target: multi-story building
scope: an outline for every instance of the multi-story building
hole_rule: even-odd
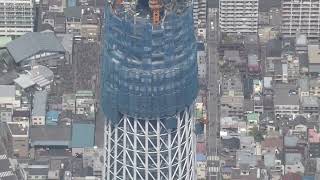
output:
[[[34,1],[32,0],[0,0],[0,36],[19,36],[24,34],[28,32],[33,32],[34,24]]]
[[[320,19],[318,18],[320,15],[320,4],[319,6],[320,1],[318,0],[282,0],[282,26],[281,30],[284,37],[295,37],[296,33],[301,33],[305,34],[310,38],[319,38],[320,34]]]
[[[220,27],[222,32],[231,33],[257,33],[258,31],[258,8],[259,0],[220,0],[219,9],[219,14],[220,12],[219,19]]]
[[[137,1],[125,0],[120,4],[108,4],[105,11],[106,23],[104,33],[104,40],[102,71],[102,94],[101,99],[103,111],[107,119],[105,137],[106,143],[106,179],[128,179],[135,180],[146,179],[150,180],[163,179],[195,179],[194,125],[194,101],[198,92],[197,46],[194,32],[192,0],[181,0],[177,3],[173,1],[163,1],[159,5],[157,0],[143,0]]]
[[[278,84],[278,85],[274,87],[274,98],[273,96],[274,102],[274,107],[275,115],[278,116],[291,116],[299,113],[300,105],[299,100],[299,96],[297,92],[296,91],[297,87],[295,85],[291,84]]]
[[[194,23],[195,29],[197,31],[198,39],[199,37],[201,41],[201,37],[204,38],[206,37],[206,25],[207,5],[207,1],[205,0],[194,0],[193,3],[194,3],[193,10]]]
[[[6,144],[7,152],[8,150],[10,156],[20,157],[28,157],[29,153],[28,151],[29,149],[28,143],[30,142],[28,140],[29,136],[28,131],[28,127],[21,124],[17,122],[7,122],[6,125],[6,141],[5,139]]]

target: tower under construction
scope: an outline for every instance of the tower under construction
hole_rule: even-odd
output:
[[[106,161],[106,180],[195,180],[195,156],[193,106],[198,90],[196,51],[196,43],[194,33],[192,6],[192,0],[110,0],[106,6],[103,56],[102,65],[102,100],[102,107],[107,120],[105,131]]]

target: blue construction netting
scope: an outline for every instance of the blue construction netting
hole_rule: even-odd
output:
[[[135,17],[125,14],[119,15],[114,13],[110,7],[106,7],[106,19],[104,36],[104,40],[102,76],[101,84],[102,92],[102,107],[104,112],[108,119],[115,123],[117,123],[123,114],[141,119],[153,119],[170,117],[183,110],[192,104],[197,95],[198,90],[197,69],[196,53],[197,49],[193,26],[192,8],[188,7],[182,11],[178,13],[174,11],[167,13],[162,24],[157,26],[152,25],[148,17]]]

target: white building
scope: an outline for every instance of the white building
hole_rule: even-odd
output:
[[[33,6],[34,6],[33,0],[0,0],[0,36],[19,36],[24,34],[28,32],[33,32],[34,24],[34,10]]]
[[[320,12],[320,5],[319,7],[320,0],[282,0],[282,26],[281,30],[284,37],[294,37],[298,31],[299,32],[305,34],[310,38],[318,38],[320,34],[320,30],[319,32],[320,26],[320,18],[319,20]]]
[[[13,105],[14,108],[16,108],[20,107],[21,103],[20,98],[20,92],[18,91],[16,91],[16,87],[13,85],[0,85],[0,104],[9,104]]]
[[[257,33],[258,31],[258,0],[220,0],[219,7],[220,10],[219,13],[220,28],[222,32],[231,33]]]
[[[194,0],[193,2],[194,4],[193,9],[194,25],[197,32],[198,37],[202,37],[205,38],[206,34],[206,19],[207,11],[206,13],[207,5],[207,0]]]

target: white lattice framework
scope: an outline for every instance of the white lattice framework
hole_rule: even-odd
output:
[[[107,123],[106,128],[106,180],[191,180],[195,179],[195,154],[194,133],[193,106],[175,115],[177,124],[176,128],[168,128],[164,120],[144,120],[132,118],[125,116],[121,119],[117,125],[115,126],[110,123]]]

